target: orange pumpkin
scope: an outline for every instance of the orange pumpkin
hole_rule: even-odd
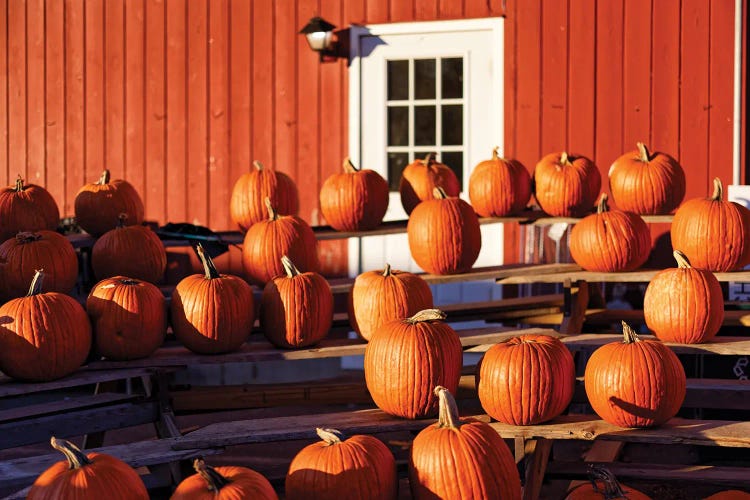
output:
[[[278,496],[269,481],[261,474],[251,469],[237,466],[228,466],[212,467],[208,465],[201,459],[195,459],[194,466],[196,473],[185,479],[179,484],[169,500],[238,500],[243,499],[266,500],[277,500]]]
[[[483,217],[502,217],[515,214],[524,210],[528,204],[531,194],[531,178],[526,168],[519,161],[512,159],[500,158],[497,146],[493,151],[491,159],[480,162],[474,169],[470,177],[468,191],[471,204],[477,213]]]
[[[74,211],[77,224],[87,232],[97,237],[116,227],[119,214],[125,213],[128,217],[123,223],[127,225],[141,225],[144,219],[144,205],[142,199],[132,184],[123,179],[110,180],[110,171],[105,169],[97,182],[84,185],[76,195],[74,203]]]
[[[569,238],[570,254],[577,264],[588,271],[607,272],[619,272],[635,270],[644,264],[649,256],[651,245],[650,231],[644,220],[636,214],[619,210],[609,210],[607,203],[607,194],[602,194],[595,214],[588,215],[574,225]]]
[[[0,243],[22,231],[53,230],[57,228],[60,219],[59,210],[54,199],[46,189],[34,184],[24,184],[23,178],[19,175],[14,186],[5,187],[0,190]]]
[[[170,307],[172,328],[177,339],[193,352],[204,354],[213,354],[233,351],[241,347],[249,337],[255,318],[255,309],[252,289],[244,280],[236,276],[219,273],[211,259],[199,243],[195,248],[204,268],[204,274],[194,274],[186,277],[177,284],[172,294]]]
[[[421,310],[431,308],[433,304],[432,293],[428,284],[419,276],[407,272],[391,270],[391,266],[387,263],[383,271],[368,271],[357,276],[350,291],[348,303],[349,320],[352,327],[363,339],[369,340],[375,331],[383,324],[389,321],[409,317]]]
[[[372,337],[366,348],[364,358],[364,371],[367,387],[376,405],[386,413],[408,419],[425,418],[435,414],[438,406],[437,396],[432,392],[435,386],[442,385],[455,392],[460,378],[463,354],[460,340],[456,332],[447,324],[442,321],[446,316],[442,311],[435,309],[426,309],[407,319],[396,320],[383,324]]]
[[[416,159],[404,168],[399,187],[401,202],[406,213],[410,214],[419,203],[433,198],[435,188],[439,187],[443,189],[448,196],[457,197],[461,189],[461,184],[453,170],[446,165],[435,160],[435,153],[429,153],[424,160]]]
[[[637,150],[626,153],[615,160],[611,166],[608,174],[610,190],[614,200],[619,209],[642,215],[649,214],[667,214],[678,207],[685,195],[686,181],[684,172],[680,164],[674,158],[667,154],[659,152],[653,153],[649,151],[644,143],[637,142]]]
[[[445,387],[438,386],[433,390],[439,401],[439,421],[422,430],[415,438],[412,445],[409,464],[409,482],[413,498],[417,500],[442,498],[458,500],[465,499],[521,499],[520,479],[513,456],[502,438],[489,424],[469,418],[460,419],[454,398]]]
[[[307,446],[297,453],[290,465],[285,482],[285,494],[287,499],[322,500],[337,498],[346,499],[377,500],[397,498],[398,481],[395,460],[388,447],[375,437],[364,435],[355,435],[345,440],[338,430],[317,428],[316,431],[321,440]]]
[[[619,483],[612,473],[606,468],[590,465],[589,481],[571,490],[565,498],[565,500],[613,500],[617,499],[630,500],[650,500],[650,497],[637,490]]]
[[[163,343],[167,327],[167,319],[166,302],[163,294],[159,288],[150,283],[121,276],[117,276],[99,282],[92,289],[86,301],[86,309],[92,324],[96,349],[99,354],[112,360],[127,360],[148,357]]]
[[[704,500],[750,500],[750,493],[738,490],[724,490],[716,493],[710,496],[705,498]]]
[[[590,211],[601,188],[601,176],[595,164],[585,156],[570,155],[566,152],[547,154],[537,164],[533,172],[534,193],[540,208],[549,215],[569,217],[581,216]]]
[[[110,455],[93,452],[85,454],[71,442],[51,437],[51,446],[65,455],[66,460],[55,463],[38,477],[30,489],[26,499],[31,500],[96,500],[104,498],[111,500],[149,500],[149,495],[143,482],[137,472],[127,464]]]
[[[344,173],[335,174],[327,178],[322,187],[319,196],[321,212],[328,224],[338,231],[364,231],[373,229],[381,223],[388,207],[389,201],[389,189],[387,181],[375,171],[368,169],[357,169],[347,157],[344,162]]]
[[[236,182],[231,193],[230,204],[230,216],[233,222],[237,224],[243,232],[247,231],[252,225],[265,219],[267,215],[266,206],[264,200],[268,198],[279,213],[283,215],[297,215],[299,208],[299,197],[296,185],[292,179],[284,173],[265,168],[259,161],[254,161],[251,171],[242,175]]]
[[[435,199],[420,203],[409,218],[407,225],[407,231],[409,246],[413,259],[426,272],[436,274],[455,274],[469,271],[478,257],[481,247],[481,234],[478,218],[472,207],[461,198],[449,198],[441,188],[435,188]]]

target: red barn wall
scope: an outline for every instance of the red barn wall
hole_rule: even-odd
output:
[[[18,174],[51,190],[64,215],[72,215],[74,195],[82,184],[94,181],[106,165],[115,178],[128,178],[143,196],[149,220],[198,223],[218,230],[233,229],[227,208],[232,185],[255,158],[289,174],[300,184],[302,217],[318,224],[317,191],[325,177],[338,170],[347,150],[347,62],[320,63],[298,31],[312,15],[320,15],[343,29],[351,23],[380,23],[506,15],[505,56],[506,152],[531,167],[545,152],[566,149],[593,157],[604,176],[612,160],[640,140],[678,157],[688,172],[688,197],[705,196],[711,177],[718,176],[730,183],[732,163],[732,75],[734,2],[701,0],[451,0],[0,0],[0,182],[10,183]],[[323,260],[332,273],[346,269],[345,245],[332,242],[323,248]],[[748,179],[743,145],[743,181]],[[230,259],[235,267],[239,262],[236,249]]]

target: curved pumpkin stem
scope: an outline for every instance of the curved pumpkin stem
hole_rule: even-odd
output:
[[[135,279],[129,278],[123,278],[118,280],[119,283],[123,285],[131,286],[140,285],[141,283],[140,281]]]
[[[62,452],[68,460],[68,466],[70,470],[78,469],[86,465],[91,464],[91,462],[85,454],[74,444],[66,440],[59,440],[52,436],[50,442],[51,446],[56,450]]]
[[[687,269],[692,267],[686,255],[678,250],[673,250],[673,256],[678,264],[678,268]]]
[[[624,338],[623,342],[627,344],[633,343],[641,341],[638,335],[633,328],[624,321],[622,321],[623,334]]]
[[[435,159],[437,153],[431,152],[426,155],[426,156],[423,161],[425,165],[429,167],[435,163]]]
[[[23,244],[41,240],[42,236],[40,234],[32,232],[25,231],[17,233],[16,238],[17,242]]]
[[[446,313],[438,309],[435,308],[431,309],[425,309],[416,313],[416,314],[409,318],[406,318],[404,321],[410,324],[415,324],[421,322],[431,321],[438,320],[443,320],[447,318]]]
[[[344,436],[341,432],[335,429],[323,428],[316,428],[316,432],[320,439],[324,441],[328,446],[340,444],[343,440]]]
[[[203,459],[195,459],[193,465],[194,468],[199,475],[207,482],[209,491],[216,493],[218,493],[220,489],[227,485],[231,482],[212,467],[206,464]]]
[[[343,163],[343,169],[345,173],[355,173],[360,171],[360,169],[355,166],[352,162],[350,158],[351,157],[346,157]]]
[[[278,219],[278,214],[277,212],[272,205],[271,201],[269,197],[266,197],[264,200],[269,216],[269,220],[274,221]]]
[[[392,275],[390,263],[386,263],[382,274],[383,277],[388,277]]]
[[[623,491],[619,483],[613,474],[606,468],[592,464],[589,467],[589,479],[592,484],[594,491],[602,494],[605,499],[612,499],[627,498],[625,491]],[[599,491],[597,481],[601,481],[605,491]]]
[[[608,197],[606,193],[602,193],[598,202],[597,207],[597,214],[601,214],[605,212],[609,211],[608,203]]]
[[[205,278],[210,280],[220,278],[220,274],[214,264],[211,258],[205,252],[201,244],[199,243],[195,246],[195,250],[204,268]]]
[[[15,192],[22,192],[24,189],[24,182],[20,174],[18,174],[15,185]]]
[[[722,201],[723,197],[723,186],[720,178],[717,177],[713,179],[713,185],[714,189],[712,195],[710,199],[712,201]]]
[[[647,164],[650,160],[650,154],[647,147],[644,143],[640,142],[637,142],[637,147],[639,154],[639,160]]]
[[[254,160],[253,163],[253,165],[258,172],[259,170],[259,172],[264,170],[264,168],[263,164],[259,161],[258,160]]]
[[[99,185],[105,185],[109,183],[110,181],[110,171],[106,169],[105,168],[96,184]]]
[[[442,386],[435,386],[434,393],[438,398],[439,405],[438,428],[445,428],[456,429],[462,425],[459,416],[457,405],[455,399],[448,389]]]
[[[42,287],[44,276],[43,268],[35,271],[35,275],[33,277],[28,291],[27,296],[31,296],[36,295],[42,293]]]
[[[447,199],[448,197],[447,193],[445,191],[442,187],[438,186],[433,189],[433,195],[435,199]]]
[[[560,164],[564,166],[567,166],[571,164],[570,157],[568,153],[564,151],[563,151],[560,156]]]
[[[495,146],[493,150],[492,156],[492,160],[496,160],[500,159],[499,150],[499,146]]]
[[[281,262],[284,269],[288,278],[292,278],[300,274],[300,271],[296,267],[289,257],[284,254],[281,258]]]

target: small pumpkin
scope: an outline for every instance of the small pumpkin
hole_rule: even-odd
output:
[[[476,383],[479,400],[484,410],[493,418],[501,422],[512,425],[533,425],[550,420],[561,414],[567,407],[572,399],[575,385],[575,367],[572,354],[560,340],[547,335],[523,335],[492,346],[485,354],[478,366]]]
[[[598,169],[591,159],[581,155],[570,155],[566,152],[547,154],[536,164],[533,175],[534,192],[537,202],[542,210],[551,216],[570,217],[582,216],[590,211],[601,188],[601,176]]]
[[[411,214],[415,207],[423,201],[433,199],[436,187],[441,187],[448,196],[457,197],[461,190],[461,184],[453,170],[445,164],[436,161],[434,153],[430,153],[423,159],[416,159],[404,168],[399,187],[400,197],[402,205],[407,214]]]
[[[193,465],[196,473],[184,479],[177,487],[169,500],[238,500],[243,499],[266,500],[277,500],[278,496],[270,483],[263,475],[249,468],[236,466],[228,466],[212,467],[208,465],[201,459],[195,459]]]
[[[723,199],[723,187],[719,177],[713,180],[714,191],[709,199],[691,199],[684,203],[675,213],[671,226],[671,236],[673,248],[679,249],[686,255],[693,266],[698,268],[716,272],[724,272],[743,267],[750,262],[750,211],[743,206]]]
[[[433,308],[433,297],[429,285],[420,276],[407,272],[392,270],[388,263],[382,271],[367,271],[356,277],[348,298],[348,315],[351,326],[363,339],[369,340],[375,331],[383,324],[389,321],[409,317],[421,310]]]
[[[26,296],[13,299],[0,306],[0,371],[13,378],[30,381],[41,382],[59,379],[76,371],[87,358],[92,342],[91,326],[85,311],[78,301],[71,297],[57,292],[42,292],[44,273],[37,270]]]
[[[650,500],[650,497],[637,490],[619,483],[613,474],[605,468],[598,466],[591,465],[589,469],[589,481],[571,490],[564,500],[613,500],[617,499],[630,500]]]
[[[638,142],[636,150],[624,154],[614,161],[610,168],[608,175],[610,190],[613,198],[619,209],[642,215],[650,214],[654,215],[670,213],[679,206],[685,196],[686,184],[685,174],[680,164],[670,155],[661,152],[651,153],[643,142]]]
[[[236,182],[233,188],[230,199],[230,216],[233,222],[239,226],[242,232],[247,231],[252,225],[265,219],[267,215],[265,201],[268,197],[280,215],[297,215],[299,208],[299,197],[297,188],[293,180],[285,173],[266,168],[260,162],[256,160],[249,172],[242,175]]]
[[[246,276],[251,283],[263,286],[275,277],[281,275],[285,272],[281,263],[281,257],[286,254],[298,267],[303,272],[315,272],[320,268],[317,251],[317,240],[310,226],[302,219],[293,215],[280,215],[272,204],[270,198],[266,198],[266,205],[268,213],[268,218],[253,225],[245,235],[242,252],[242,259]]]
[[[409,464],[409,482],[413,498],[418,500],[442,498],[449,499],[521,499],[520,479],[513,456],[502,438],[489,424],[470,418],[460,419],[454,398],[445,387],[436,386],[434,392],[439,401],[439,421],[422,430],[415,438],[412,445]]]
[[[111,180],[111,172],[105,168],[97,182],[84,185],[77,193],[74,202],[74,211],[77,224],[88,233],[97,237],[117,227],[118,215],[123,213],[127,215],[124,225],[141,225],[144,219],[144,205],[142,199],[133,185],[127,181],[122,179]]]
[[[53,230],[57,228],[60,218],[58,206],[50,193],[43,187],[33,184],[24,184],[23,178],[19,175],[14,185],[0,189],[0,243],[23,231]]]
[[[594,351],[587,364],[584,375],[584,383],[589,402],[597,414],[604,420],[614,425],[626,428],[641,428],[661,425],[676,415],[684,400],[686,392],[686,377],[682,364],[672,350],[659,341],[649,340],[641,340],[633,329],[622,321],[624,342],[615,342],[603,345]],[[642,378],[648,374],[647,380]]]
[[[389,201],[389,189],[387,181],[375,171],[368,169],[357,169],[347,156],[343,165],[344,172],[332,175],[326,179],[321,188],[319,195],[321,213],[329,225],[338,231],[364,231],[373,229],[381,223],[388,207]]]
[[[438,410],[437,396],[432,392],[436,385],[447,386],[453,393],[457,389],[461,373],[463,353],[459,336],[444,320],[447,315],[438,309],[426,309],[408,318],[389,322],[382,325],[371,338],[366,348],[364,358],[364,371],[367,388],[376,405],[386,413],[403,418],[414,419],[433,416]]]
[[[721,491],[707,497],[703,500],[750,500],[750,493],[738,490],[724,490],[726,491]]]
[[[167,327],[167,319],[166,302],[163,294],[159,288],[150,283],[121,276],[118,276],[99,281],[92,289],[86,300],[86,309],[92,325],[96,350],[100,355],[113,360],[128,360],[148,357],[163,343]]]
[[[600,272],[621,272],[634,270],[642,266],[648,259],[651,247],[651,239],[649,227],[641,217],[633,213],[614,209],[610,210],[607,204],[607,195],[603,193],[597,207],[597,213],[586,216],[573,226],[569,239],[570,254],[577,264],[586,270]]]
[[[327,280],[317,273],[311,272],[301,273],[288,256],[282,256],[281,261],[286,274],[275,278],[266,285],[263,291],[260,312],[260,326],[266,338],[277,347],[288,348],[300,348],[316,344],[327,335],[333,321],[333,295]]]
[[[468,191],[471,204],[477,213],[483,217],[503,217],[519,213],[525,209],[530,199],[531,193],[531,178],[526,168],[518,160],[499,157],[497,146],[493,151],[491,159],[480,162],[474,169],[470,177]]]
[[[322,500],[337,498],[345,499],[384,500],[397,498],[398,481],[395,459],[386,445],[376,438],[368,435],[355,435],[345,439],[338,430],[317,428],[316,431],[321,440],[306,446],[296,454],[291,463],[285,481],[285,494],[287,499]]]
[[[481,234],[478,218],[472,207],[461,198],[449,198],[443,188],[435,188],[435,198],[421,203],[415,208],[407,223],[407,233],[410,251],[414,260],[424,271],[434,274],[456,274],[470,271],[478,256],[481,248]]]

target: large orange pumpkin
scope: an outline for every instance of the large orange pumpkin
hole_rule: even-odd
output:
[[[412,445],[409,464],[409,482],[413,498],[417,500],[442,498],[455,500],[468,499],[500,499],[509,500],[521,498],[521,484],[513,456],[502,438],[489,424],[469,418],[460,419],[454,398],[445,387],[437,386],[434,391],[439,401],[439,420],[421,431],[415,438]]]
[[[473,170],[469,180],[469,198],[474,209],[481,217],[501,217],[515,214],[524,210],[528,203],[531,195],[531,178],[526,168],[517,160],[499,157],[497,146],[493,151],[491,159],[480,162]]]
[[[483,357],[477,371],[477,389],[479,399],[484,410],[494,419],[512,425],[532,425],[547,421],[560,415],[569,404],[573,396],[575,381],[575,367],[572,354],[560,340],[546,335],[523,335],[492,346]]]
[[[677,268],[662,270],[654,276],[645,291],[643,309],[646,324],[661,341],[692,344],[710,341],[717,333],[724,319],[724,304],[722,288],[715,276],[709,271],[693,268],[685,255],[675,249],[674,256],[678,264]]]
[[[420,203],[409,218],[407,225],[407,232],[410,251],[415,262],[426,272],[436,274],[455,274],[469,271],[478,257],[481,247],[481,234],[478,218],[472,207],[461,198],[449,198],[441,188],[435,188],[435,199]]]
[[[212,467],[208,465],[201,459],[195,459],[194,466],[196,473],[184,479],[177,487],[169,500],[240,500],[244,499],[263,500],[277,500],[278,496],[270,483],[263,475],[249,468],[236,466],[228,466]]]
[[[24,296],[37,269],[45,269],[45,290],[50,292],[71,293],[78,279],[78,259],[75,250],[70,242],[63,236],[55,231],[43,230],[32,232],[20,232],[14,238],[10,238],[0,245],[0,273],[4,274],[4,278],[0,284],[0,299],[7,299]]]
[[[42,293],[43,271],[37,271],[33,279],[27,296],[10,300],[0,307],[0,371],[13,378],[38,382],[49,381],[61,378],[77,370],[88,356],[92,341],[91,327],[85,311],[78,301],[67,295],[55,292]]]
[[[433,198],[435,188],[439,187],[443,189],[448,196],[457,197],[461,190],[461,184],[453,170],[446,165],[435,160],[435,153],[430,153],[423,159],[416,159],[404,168],[399,187],[401,202],[406,213],[410,214],[419,203]]]
[[[684,399],[686,392],[686,377],[682,364],[672,350],[659,341],[641,340],[630,326],[622,321],[624,341],[605,344],[594,351],[587,364],[584,376],[585,389],[589,402],[597,414],[604,420],[614,425],[627,428],[651,427],[661,425],[676,415]]]
[[[315,272],[320,268],[317,253],[317,240],[310,226],[302,219],[293,215],[280,215],[273,206],[269,198],[266,198],[268,218],[253,225],[245,235],[242,252],[242,258],[246,276],[251,283],[263,286],[275,277],[285,273],[280,258],[286,254],[302,272],[310,271]]]
[[[710,496],[705,498],[704,500],[750,500],[750,493],[738,490],[724,490],[716,493]]]
[[[569,217],[581,216],[590,211],[601,188],[601,176],[595,164],[585,156],[570,155],[566,152],[547,154],[537,164],[533,172],[534,193],[540,208],[549,215]]]
[[[76,195],[74,203],[74,211],[77,224],[87,232],[97,237],[117,227],[118,216],[123,213],[127,215],[125,225],[141,225],[144,219],[144,204],[136,189],[128,181],[121,179],[110,180],[110,171],[105,169],[97,182],[84,185]]]
[[[343,165],[344,172],[328,177],[321,188],[319,196],[321,212],[328,224],[338,231],[365,231],[377,227],[382,221],[389,204],[389,189],[387,181],[375,171],[368,169],[357,169],[347,157]]]
[[[463,354],[460,340],[456,332],[447,324],[442,321],[446,316],[442,311],[435,309],[426,309],[407,319],[396,320],[383,324],[371,338],[366,348],[364,358],[364,371],[367,387],[376,405],[386,413],[408,419],[424,418],[435,414],[438,407],[437,396],[432,392],[435,386],[442,385],[455,392],[460,378]]]
[[[263,291],[260,312],[260,326],[266,338],[277,347],[288,348],[298,348],[316,344],[327,335],[333,321],[333,295],[328,281],[316,272],[301,273],[287,256],[282,256],[281,261],[286,274],[275,278],[266,285]]]
[[[667,214],[678,207],[685,195],[686,181],[684,172],[680,164],[668,154],[659,152],[653,153],[649,151],[644,143],[638,142],[636,150],[624,154],[614,161],[610,168],[608,175],[611,194],[618,208],[622,210],[642,215],[649,214]]]
[[[590,466],[589,481],[571,490],[565,498],[565,500],[614,500],[618,499],[629,500],[650,500],[650,497],[637,490],[619,483],[612,473],[608,470],[602,467],[594,466]]]
[[[53,230],[57,228],[60,216],[58,207],[54,199],[46,189],[34,184],[24,184],[23,178],[19,175],[14,186],[5,187],[0,190],[0,243],[22,231]]]
[[[258,161],[254,161],[251,171],[242,175],[234,185],[230,200],[230,216],[243,232],[247,231],[252,225],[263,220],[268,216],[264,200],[268,197],[279,214],[285,215],[297,215],[299,208],[299,197],[296,185],[292,179],[282,172],[266,168]]]
[[[212,354],[228,352],[238,349],[249,337],[255,318],[255,312],[252,288],[242,279],[236,276],[219,273],[211,260],[199,243],[195,248],[204,268],[204,274],[194,274],[186,277],[177,284],[172,294],[170,307],[172,327],[176,337],[191,351],[203,354]]]
[[[714,190],[712,196],[707,199],[693,199],[686,202],[675,213],[671,226],[671,236],[673,248],[679,249],[686,255],[693,266],[702,269],[718,272],[724,272],[742,267],[750,262],[750,213],[748,209],[736,203],[723,200],[723,187],[719,177],[713,180]]]
[[[619,210],[610,210],[607,205],[607,194],[602,194],[595,214],[588,215],[574,225],[569,238],[570,254],[577,264],[588,271],[607,272],[619,272],[635,270],[644,264],[648,258],[651,247],[650,231],[644,220],[636,214]]]
[[[163,343],[167,326],[166,302],[163,294],[159,288],[150,283],[121,276],[117,276],[99,282],[92,289],[86,301],[86,308],[93,328],[95,347],[99,354],[112,360],[126,360],[142,358],[150,355]]]
[[[409,317],[421,310],[431,308],[433,304],[433,298],[429,285],[419,276],[407,272],[392,270],[388,263],[382,271],[370,271],[360,274],[355,280],[349,295],[348,306],[349,320],[352,327],[364,340],[369,340],[375,331],[383,324],[389,321]]]
[[[105,498],[109,500],[149,500],[149,495],[143,482],[136,471],[124,462],[110,455],[93,452],[86,454],[71,442],[51,437],[51,446],[64,454],[66,459],[51,466],[36,479],[26,498],[30,500],[97,500]]]
[[[375,437],[364,435],[354,435],[345,440],[338,430],[317,428],[316,431],[321,440],[307,446],[297,453],[290,465],[285,482],[285,495],[288,500],[322,500],[335,499],[388,500],[397,498],[398,481],[395,460],[388,447]]]

